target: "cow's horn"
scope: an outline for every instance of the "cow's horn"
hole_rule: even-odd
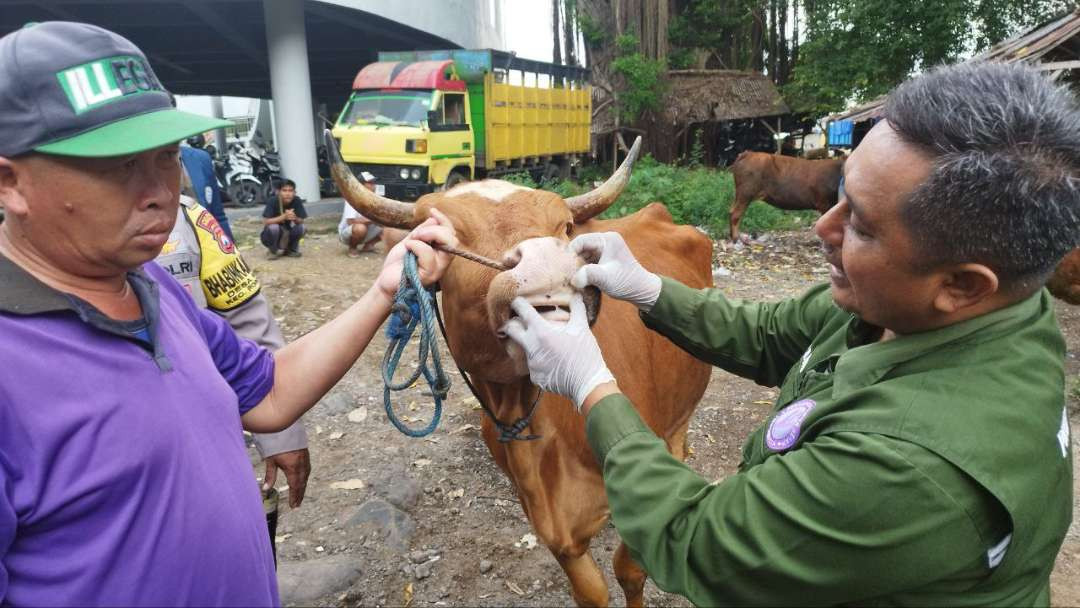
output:
[[[329,130],[325,130],[324,135],[333,178],[344,198],[352,207],[371,220],[385,226],[397,228],[413,228],[418,222],[414,216],[414,205],[380,196],[369,190],[354,176],[342,158],[336,142]]]
[[[638,155],[642,139],[638,136],[625,159],[616,172],[600,186],[587,193],[569,198],[566,202],[572,213],[575,222],[583,222],[599,214],[609,207],[619,196],[629,181],[633,165]]]

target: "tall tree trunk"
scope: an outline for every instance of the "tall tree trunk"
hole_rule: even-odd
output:
[[[552,21],[553,43],[553,63],[558,64],[562,64],[561,49],[561,41],[560,12],[560,6],[563,0],[552,0]]]
[[[763,2],[756,2],[752,9],[752,18],[750,38],[751,38],[750,63],[750,69],[757,72],[762,72],[764,68],[763,53],[763,41],[765,29],[765,12]]]
[[[790,65],[792,70],[798,63],[798,56],[800,40],[800,9],[799,0],[792,0],[793,20],[793,35],[791,43]]]
[[[565,9],[563,22],[564,28],[565,56],[565,63],[568,65],[577,65],[575,49],[576,44],[575,21],[574,16],[576,9],[576,0],[564,0],[563,4]]]
[[[789,52],[787,36],[788,12],[788,0],[778,0],[778,15],[779,19],[778,28],[778,64],[777,77],[774,82],[778,85],[782,85],[787,82],[789,67]]]
[[[768,66],[770,79],[775,83],[777,82],[777,70],[778,66],[777,55],[777,4],[778,0],[769,0],[770,8],[769,30],[768,53]]]
[[[668,32],[670,13],[669,0],[659,0],[657,8],[657,41],[656,46],[657,50],[656,59],[667,61],[666,60],[669,50]]]

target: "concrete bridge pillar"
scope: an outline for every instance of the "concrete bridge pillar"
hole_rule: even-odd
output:
[[[308,62],[303,0],[264,0],[263,4],[273,103],[274,122],[276,126],[277,147],[280,155],[283,176],[296,182],[298,196],[310,201],[320,199],[315,139],[312,127],[314,119]]]

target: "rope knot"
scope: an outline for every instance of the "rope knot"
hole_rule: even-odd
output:
[[[386,329],[386,336],[391,341],[409,338],[414,330],[416,320],[420,318],[419,304],[414,293],[402,293],[400,288],[392,308],[390,321]]]

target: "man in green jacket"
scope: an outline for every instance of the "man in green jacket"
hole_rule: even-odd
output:
[[[703,360],[781,391],[770,417],[746,441],[739,473],[716,483],[702,477],[671,456],[617,388],[577,304],[567,325],[546,322],[522,299],[512,305],[519,315],[505,329],[526,350],[533,382],[571,398],[586,417],[587,437],[602,469],[614,524],[632,554],[662,589],[684,595],[697,604],[1049,605],[1049,574],[1072,517],[1072,468],[1064,389],[1064,343],[1043,283],[1080,234],[1080,114],[1071,95],[1028,68],[982,63],[937,69],[900,86],[887,101],[884,119],[873,128],[847,162],[838,204],[815,225],[830,267],[830,281],[798,298],[764,305],[727,300],[717,289],[694,290],[642,268],[616,233],[586,234],[571,244],[590,261],[573,279],[638,305],[646,324]]]

